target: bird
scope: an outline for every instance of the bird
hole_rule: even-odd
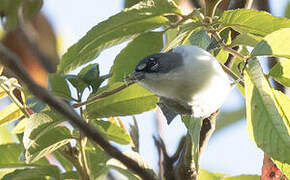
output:
[[[224,71],[215,57],[205,50],[193,45],[180,45],[167,52],[152,54],[142,59],[136,66],[134,72],[129,75],[130,79],[135,81],[139,84],[159,97],[159,102],[156,104],[159,106],[167,120],[168,125],[178,114],[185,115],[189,115],[195,119],[203,119],[209,117],[214,112],[220,108],[224,102],[232,88],[232,83],[228,76]]]

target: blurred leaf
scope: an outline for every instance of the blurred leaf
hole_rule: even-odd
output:
[[[290,162],[290,136],[289,134],[290,130],[289,121],[290,115],[289,108],[287,109],[290,105],[290,99],[284,100],[276,95],[278,93],[273,93],[273,89],[270,87],[269,83],[265,77],[258,61],[255,58],[248,61],[248,68],[245,75],[246,89],[247,128],[251,138],[263,151],[274,159],[283,162]]]
[[[27,118],[24,118],[22,119],[16,124],[11,132],[12,133],[16,134],[23,133],[25,129],[26,125],[26,124],[28,120]]]
[[[6,126],[2,126],[1,128],[0,126],[0,145],[4,144],[13,143],[15,142],[15,138],[13,137],[16,137],[11,134]]]
[[[5,16],[5,20],[3,22],[3,17],[2,20],[5,30],[11,30],[15,29],[18,25],[18,14],[20,7],[23,7],[23,15],[26,20],[29,19],[39,11],[42,5],[42,0],[0,0],[0,14]]]
[[[254,175],[247,175],[235,176],[231,177],[227,175],[219,173],[212,173],[202,169],[202,170],[199,171],[199,176],[198,180],[260,180],[260,176]]]
[[[290,177],[290,163],[283,163],[279,161],[275,160],[274,161],[275,163],[278,168],[282,171],[285,176],[287,176],[288,180]]]
[[[255,34],[260,36],[264,36],[280,29],[290,27],[290,20],[286,18],[275,17],[268,13],[264,11],[257,11],[249,9],[237,9],[235,10],[231,10],[225,11],[219,19],[218,21],[221,25],[221,28],[231,27],[235,30],[241,33],[250,33]]]
[[[3,177],[3,180],[12,180],[10,179],[17,180],[46,180],[48,176],[49,177],[52,177],[56,179],[60,179],[60,173],[59,169],[55,166],[38,166],[31,168],[19,169],[15,170],[15,171],[8,174]]]
[[[289,42],[290,40],[290,28],[284,28],[274,32],[264,37],[264,39],[260,42],[257,45],[253,50],[251,53],[252,56],[276,56],[290,58],[290,50],[288,44],[284,42]],[[289,26],[290,27],[290,23]]]
[[[10,143],[8,144],[0,145],[0,152],[1,156],[0,161],[0,165],[16,164],[25,164],[25,162],[21,162],[19,158],[20,154],[22,151],[22,146],[23,145],[14,143]]]
[[[142,0],[125,0],[125,8],[128,8],[140,2]]]
[[[23,148],[21,144],[12,143],[8,143],[10,144],[0,145],[0,152],[1,156],[0,161],[0,177],[2,180],[2,177],[6,174],[10,173],[16,170],[16,169],[20,169],[32,167],[36,166],[34,165],[26,165],[25,162],[20,160],[20,155],[22,152]],[[40,162],[37,162],[38,164],[43,163],[41,164],[48,164],[46,160],[46,163],[44,163],[44,161]]]
[[[26,152],[25,151],[26,162],[29,163],[34,162],[39,159],[41,158],[48,153],[50,153],[70,142],[71,139],[73,138],[68,128],[59,126],[49,130],[45,133],[43,133],[39,136],[37,136],[33,139],[29,139],[25,141],[27,141],[27,145],[25,146]]]
[[[17,27],[18,23],[18,9],[21,4],[22,0],[12,0],[14,1],[8,0],[0,0],[0,14],[5,15],[5,19],[1,18],[2,23],[5,29],[8,30],[14,29]]]
[[[26,147],[30,146],[29,143],[31,143],[30,139],[36,139],[62,122],[63,120],[61,116],[52,111],[45,111],[41,113],[36,113],[30,116],[30,117],[26,123],[26,126],[23,139],[24,147]]]
[[[80,178],[78,172],[74,171],[66,171],[66,172],[61,174],[61,178],[67,180],[81,179]]]
[[[132,116],[134,124],[132,124],[134,125],[130,124],[130,135],[134,145],[134,147],[132,147],[132,150],[136,152],[139,152],[139,130],[137,121],[135,116]]]
[[[193,21],[179,26],[178,29],[179,30],[176,36],[173,35],[173,38],[171,36],[170,32],[172,32],[172,30],[167,33],[168,38],[167,39],[166,45],[164,49],[164,51],[167,51],[173,48],[174,48],[179,45],[183,44],[188,43],[187,41],[191,34],[196,31],[200,29],[198,28],[202,26],[201,22]]]
[[[284,16],[289,19],[290,17],[290,3],[289,1],[285,11],[285,15]]]
[[[202,122],[203,122],[202,118],[196,118],[189,116],[182,116],[182,120],[186,127],[191,138],[192,142],[193,160],[194,158],[195,167],[198,171],[199,167],[199,155],[200,151],[199,145],[200,141],[200,131],[202,126]]]
[[[130,73],[134,71],[135,67],[144,57],[154,53],[159,53],[163,47],[163,33],[161,32],[149,32],[140,35],[132,41],[119,53],[114,62],[114,64],[111,69],[112,76],[109,80],[109,84],[112,84],[116,82],[123,82],[125,77]]]
[[[61,165],[66,171],[72,171],[73,167],[72,163],[65,158],[61,153],[58,152],[60,151],[56,151],[52,153],[54,154],[53,155]]]
[[[290,60],[288,59],[284,59],[279,61],[273,66],[269,73],[269,75],[282,84],[288,87],[290,87]]]
[[[19,108],[15,103],[12,103],[10,104],[0,111],[0,126],[8,122],[10,122],[14,120],[18,119],[23,116],[23,114],[21,110]]]
[[[205,30],[198,30],[200,31],[196,31],[191,34],[189,38],[189,41],[191,45],[195,45],[205,50],[206,50],[210,43],[210,38]]]
[[[140,178],[132,173],[131,171],[127,169],[127,167],[123,165],[120,161],[117,160],[112,158],[106,164],[107,166],[115,169],[127,177],[128,179],[133,180],[139,180]],[[153,170],[145,160],[137,153],[133,151],[129,151],[122,153],[125,155],[136,161],[139,165],[140,166],[146,169],[148,173],[150,173],[157,178],[157,177]]]
[[[8,95],[4,90],[4,88],[3,90],[0,86],[0,99],[7,97]]]
[[[252,34],[248,33],[242,33],[235,37],[235,38],[231,44],[232,47],[239,45],[249,46],[254,47],[263,39],[261,36],[256,36]]]
[[[71,93],[67,83],[64,77],[63,77],[59,74],[53,73],[55,74],[49,74],[48,77],[49,85],[48,85],[52,92],[57,96],[64,98],[68,100],[72,100]]]
[[[81,79],[80,78],[79,76],[75,75],[63,75],[63,77],[71,83],[73,87],[75,87],[79,93],[82,93],[87,86],[88,88],[88,84]]]
[[[102,99],[101,99],[94,103],[87,106],[87,113],[89,118],[93,119],[103,117],[122,116],[136,114],[144,112],[152,109],[156,107],[157,97],[147,90],[136,84],[130,86],[119,92]],[[115,83],[105,90],[108,91],[114,89],[123,84],[121,83]],[[90,97],[91,97],[97,94],[91,94]]]
[[[43,1],[41,0],[24,0],[23,3],[23,15],[25,19],[30,19],[28,18],[34,17],[32,16],[39,12],[43,4]]]
[[[109,168],[107,166],[106,168],[106,163],[109,158],[107,154],[102,150],[98,147],[97,146],[92,150],[86,150],[87,157],[88,161],[88,166],[94,179],[101,178],[101,177],[106,178],[103,176],[106,176],[108,172]]]
[[[206,7],[206,11],[205,15],[211,17],[214,15],[216,8],[218,5],[222,0],[205,0]]]
[[[58,72],[68,72],[77,67],[92,60],[97,57],[100,52],[104,49],[136,37],[140,33],[145,32],[158,27],[164,25],[168,23],[168,19],[162,16],[169,13],[180,13],[180,11],[177,7],[173,1],[167,0],[150,0],[146,1],[143,1],[130,8],[126,9],[119,13],[100,23],[94,27],[78,42],[68,49],[67,53],[64,54],[60,63],[58,67]]]
[[[82,80],[89,85],[92,86],[93,89],[96,90],[99,88],[100,84],[100,83],[97,82],[97,80],[99,77],[100,72],[99,71],[99,65],[97,64],[91,64],[87,66],[80,71],[78,75],[80,78]]]
[[[243,105],[243,107],[237,110],[236,110],[229,112],[221,112],[218,117],[218,121],[217,119],[216,124],[215,132],[216,132],[221,129],[230,125],[242,119],[243,118],[245,118],[245,108]]]
[[[105,135],[108,139],[116,142],[120,144],[129,144],[131,141],[131,139],[129,135],[122,130],[122,128],[117,125],[112,123],[108,121],[99,120],[95,120],[94,119],[93,124],[97,126],[101,132],[105,134]]]

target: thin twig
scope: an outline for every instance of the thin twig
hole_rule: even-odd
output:
[[[212,34],[223,49],[227,51],[236,57],[242,59],[240,60],[247,61],[250,57],[248,56],[244,56],[240,54],[240,53],[229,47],[225,44],[223,43],[222,39],[219,34],[215,31],[213,31]]]
[[[14,72],[15,75],[25,83],[28,88],[32,93],[34,95],[42,101],[47,104],[53,109],[63,115],[64,118],[73,124],[92,141],[96,144],[99,144],[104,150],[109,155],[114,158],[118,160],[135,173],[142,178],[148,180],[153,180],[156,178],[144,168],[140,166],[136,161],[126,156],[115,147],[110,144],[99,131],[99,130],[94,127],[90,124],[85,122],[69,105],[62,100],[57,98],[44,88],[35,83],[35,82],[30,76],[22,64],[18,56],[14,53],[1,44],[0,45],[0,63]]]
[[[107,91],[95,96],[84,102],[78,103],[73,104],[72,106],[73,108],[77,108],[82,106],[91,104],[101,99],[114,94],[121,91],[122,90],[135,83],[135,82],[132,81],[122,85],[119,87],[110,91]]]

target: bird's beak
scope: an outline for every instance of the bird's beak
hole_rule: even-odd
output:
[[[142,72],[137,72],[135,71],[133,72],[126,77],[126,80],[131,81],[140,81],[144,79],[145,77],[144,73]]]

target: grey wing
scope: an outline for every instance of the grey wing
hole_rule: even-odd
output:
[[[170,110],[164,103],[160,102],[157,103],[157,104],[161,110],[167,121],[167,124],[170,124],[172,121],[178,114]]]

